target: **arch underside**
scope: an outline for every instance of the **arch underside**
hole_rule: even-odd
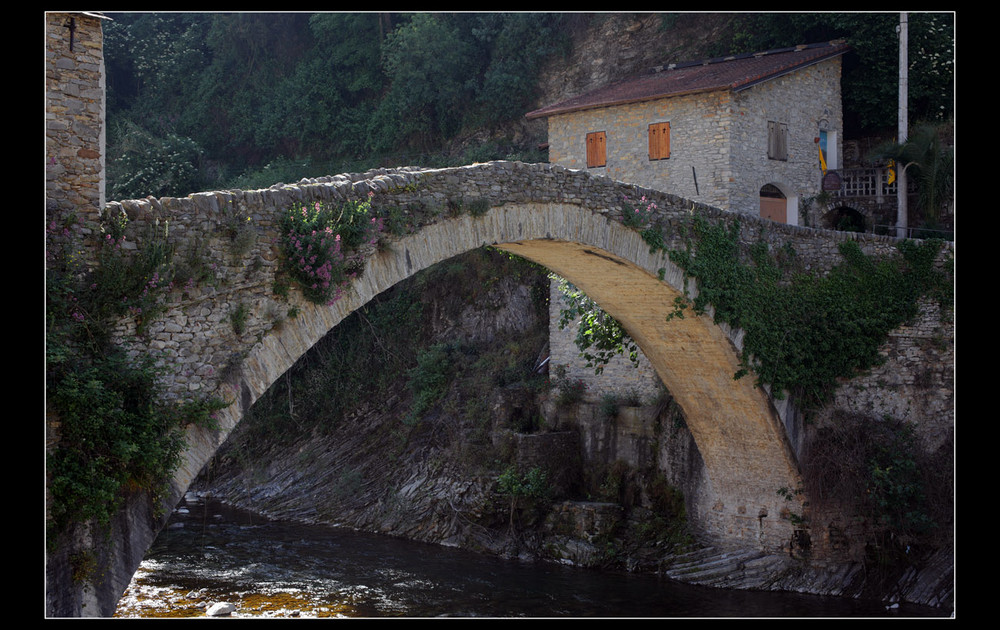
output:
[[[429,225],[370,257],[362,274],[343,298],[328,307],[303,303],[298,317],[266,336],[245,359],[239,382],[231,384],[234,404],[227,408],[220,433],[190,435],[187,460],[174,482],[182,492],[254,401],[304,353],[347,315],[396,283],[436,263],[484,245],[493,245],[542,265],[576,285],[623,325],[650,361],[683,412],[704,461],[712,489],[714,514],[701,515],[702,519],[726,521],[713,528],[725,538],[727,532],[741,538],[752,528],[761,539],[762,517],[768,514],[773,525],[781,509],[777,489],[797,487],[797,468],[782,427],[764,391],[754,386],[752,375],[734,381],[739,365],[738,351],[725,331],[705,316],[687,316],[666,321],[683,284],[682,273],[660,252],[652,254],[637,232],[598,213],[569,204],[509,204],[476,217],[466,215]],[[735,532],[731,517],[746,519],[746,532]]]

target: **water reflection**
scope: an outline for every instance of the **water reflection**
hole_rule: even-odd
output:
[[[335,528],[270,521],[207,501],[178,512],[155,542],[120,603],[116,617],[203,616],[213,602],[230,602],[237,606],[232,616],[243,617],[848,617],[933,616],[943,614],[917,607],[888,611],[878,603],[792,594],[729,591],[691,586],[648,575],[600,572],[547,563],[524,564],[451,548],[353,532]]]

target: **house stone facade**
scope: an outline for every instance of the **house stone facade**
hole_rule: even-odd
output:
[[[584,169],[621,181],[667,192],[730,211],[760,215],[788,224],[798,224],[800,202],[821,193],[823,172],[819,149],[823,146],[826,168],[836,168],[842,140],[841,56],[850,49],[837,41],[747,55],[674,65],[531,112],[527,118],[547,118],[550,162],[573,168]],[[588,155],[588,137],[601,133],[601,156]],[[667,134],[665,146],[654,148],[651,136],[655,129]],[[784,198],[784,212],[769,216],[771,200]]]

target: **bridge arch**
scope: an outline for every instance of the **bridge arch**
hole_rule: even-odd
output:
[[[251,406],[303,354],[349,314],[400,281],[439,262],[484,245],[493,245],[542,265],[574,283],[623,324],[650,361],[681,408],[705,462],[711,489],[710,508],[692,516],[706,538],[754,545],[773,552],[786,548],[794,531],[778,489],[798,487],[797,465],[780,417],[765,391],[754,386],[752,378],[732,379],[739,368],[739,336],[713,323],[710,314],[666,321],[684,287],[683,273],[660,252],[653,253],[635,230],[579,204],[556,202],[513,202],[493,207],[481,216],[464,215],[435,222],[375,253],[367,260],[365,270],[341,299],[328,306],[304,303],[293,323],[270,332],[246,354],[239,372],[226,384],[235,403],[222,412],[220,432],[191,428],[185,460],[174,481],[178,495],[182,493]]]

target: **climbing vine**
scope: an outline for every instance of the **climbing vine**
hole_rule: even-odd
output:
[[[899,255],[876,260],[864,254],[855,240],[845,241],[838,247],[843,260],[826,275],[793,271],[794,250],[787,246],[773,255],[764,241],[754,243],[744,257],[739,244],[740,222],[712,224],[700,216],[693,220],[687,249],[668,252],[671,260],[698,282],[699,295],[685,305],[702,314],[710,305],[714,310],[714,319],[745,331],[741,370],[734,377],[742,377],[752,370],[759,384],[770,384],[776,396],[785,391],[794,392],[804,410],[823,405],[835,388],[837,379],[850,377],[883,361],[878,351],[890,332],[914,317],[918,311],[918,298],[932,295],[946,307],[950,302],[952,284],[950,274],[934,268],[941,241],[900,242]]]
[[[579,318],[576,335],[574,340],[588,366],[595,369],[595,374],[601,374],[604,366],[616,355],[627,353],[629,359],[634,365],[638,365],[638,348],[634,341],[621,324],[602,309],[592,299],[566,280],[552,275],[552,279],[559,281],[558,288],[563,297],[564,307],[560,309],[559,329],[564,329]]]

